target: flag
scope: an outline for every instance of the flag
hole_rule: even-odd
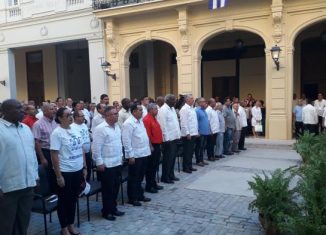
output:
[[[209,9],[213,10],[214,9],[221,8],[225,7],[226,3],[227,0],[209,0]]]

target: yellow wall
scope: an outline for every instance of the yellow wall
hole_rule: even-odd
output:
[[[253,58],[249,59],[242,59],[240,62],[240,99],[246,98],[247,94],[250,93],[254,96],[255,99],[260,99],[265,101],[266,98],[265,89],[266,84],[265,79],[265,58]],[[220,61],[214,61],[204,62],[203,67],[203,92],[204,92],[203,96],[206,98],[212,97],[212,78],[215,77],[231,76],[235,76],[235,60],[224,60]]]
[[[202,84],[205,96],[211,96],[210,78],[220,74],[224,76],[228,74],[234,75],[232,62],[207,62],[201,72],[201,52],[206,42],[220,34],[231,32],[248,31],[261,37],[265,45],[265,58],[242,61],[241,67],[240,96],[245,96],[251,88],[256,90],[251,92],[258,98],[266,100],[266,136],[270,139],[292,139],[292,96],[294,91],[300,89],[298,83],[299,71],[295,67],[294,58],[295,40],[301,31],[318,22],[326,21],[326,0],[235,0],[229,1],[225,8],[211,11],[207,9],[207,0],[167,0],[165,1],[155,1],[123,8],[112,8],[96,12],[96,16],[105,21],[105,28],[107,47],[106,55],[112,64],[112,68],[120,80],[110,84],[110,90],[111,97],[128,97],[130,92],[129,79],[128,54],[134,46],[144,41],[161,40],[172,44],[177,52],[178,68],[178,93],[191,93],[195,96],[200,95]],[[281,69],[276,70],[275,65],[270,55],[270,49],[276,44],[282,49],[279,60]],[[205,79],[201,85],[201,75],[203,71]],[[234,42],[228,42],[231,47]]]
[[[56,67],[57,69],[56,62],[56,53],[55,46],[45,46],[43,47],[36,47],[17,49],[14,51],[15,57],[16,75],[17,99],[21,101],[27,101],[28,99],[27,79],[26,64],[26,53],[36,51],[42,50],[43,54],[43,63],[44,85],[44,90],[45,100],[49,100],[54,101],[58,96],[57,72]]]

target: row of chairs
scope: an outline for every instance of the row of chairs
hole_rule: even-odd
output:
[[[35,189],[35,193],[33,205],[32,212],[41,214],[43,215],[44,225],[45,234],[48,235],[47,215],[49,215],[49,222],[52,223],[52,213],[57,210],[57,199],[56,195],[51,195],[49,183],[47,176],[46,169],[40,164],[38,171],[40,180],[38,185]],[[96,201],[98,201],[98,195],[101,191],[101,182],[97,181],[98,177],[95,177],[96,171],[95,165],[92,169],[92,179],[89,183],[91,187],[90,188],[90,192],[86,195],[82,196],[86,198],[87,216],[88,221],[90,221],[90,197],[96,195]],[[125,161],[122,168],[122,172],[120,182],[121,204],[124,205],[124,194],[123,185],[128,179],[128,165],[126,161]],[[177,164],[178,172],[180,172],[180,168],[182,153],[182,144],[178,143],[178,147]],[[78,198],[76,207],[77,207],[77,222],[78,228],[80,225],[80,198]],[[157,181],[160,182],[159,175],[159,171],[157,171]]]

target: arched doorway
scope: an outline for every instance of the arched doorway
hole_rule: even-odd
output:
[[[129,70],[129,76],[130,98],[132,99],[136,98],[138,99],[144,96],[148,96],[153,98],[171,93],[177,95],[178,91],[178,74],[176,58],[176,49],[170,44],[160,40],[154,40],[152,41],[148,41],[137,45],[131,52],[129,58],[130,63]]]
[[[258,35],[249,31],[236,30],[238,31],[225,32],[208,39],[203,46],[201,53],[202,58],[201,69],[201,95],[207,98],[214,97],[219,97],[221,101],[227,96],[232,97],[236,96],[243,100],[250,92],[256,100],[265,100],[266,94],[266,77],[265,54],[265,45],[264,40]]]
[[[317,23],[303,29],[296,37],[294,43],[294,72],[293,76],[294,92],[295,98],[305,97],[314,101],[317,97],[318,93],[322,93],[326,96],[326,35],[326,19],[324,21]],[[295,101],[293,105],[295,105]]]

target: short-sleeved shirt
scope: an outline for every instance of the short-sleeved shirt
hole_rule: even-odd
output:
[[[26,124],[26,125],[32,129],[33,126],[38,119],[34,116],[28,115],[26,115],[22,121],[22,123]]]
[[[205,109],[200,108],[196,108],[197,119],[198,123],[198,130],[200,135],[207,135],[211,134],[211,132],[210,130],[208,116],[205,110]]]
[[[75,172],[81,170],[83,167],[83,139],[81,135],[77,129],[71,126],[70,129],[65,129],[59,126],[52,132],[51,138],[51,144],[50,149],[58,151],[60,171],[63,172]]]
[[[223,115],[225,119],[225,126],[228,128],[234,129],[236,128],[235,117],[233,113],[232,109],[226,106],[224,106],[223,111]]]
[[[48,118],[44,116],[34,124],[33,127],[32,131],[35,139],[39,140],[40,144],[41,144],[41,148],[48,149],[50,149],[50,137],[52,133],[57,126],[57,123],[53,120],[48,119]]]
[[[85,153],[89,153],[90,151],[91,145],[90,141],[90,137],[88,129],[85,123],[80,124],[72,123],[71,126],[79,131],[83,139],[84,146],[84,151]]]
[[[302,122],[302,108],[304,107],[297,105],[296,105],[293,111],[293,112],[295,116],[295,121],[298,122]]]

